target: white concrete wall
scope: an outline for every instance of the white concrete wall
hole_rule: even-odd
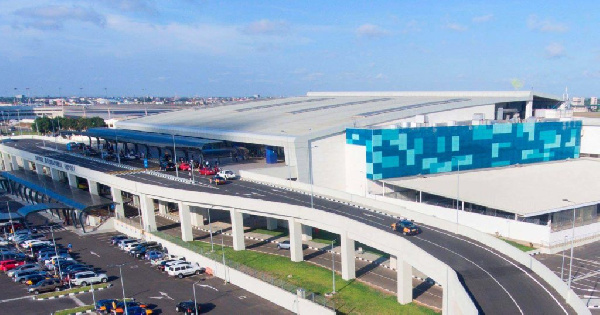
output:
[[[585,126],[585,124],[582,128],[581,147],[580,152],[586,154],[600,154],[600,126]]]
[[[459,121],[472,120],[473,114],[480,113],[485,114],[485,119],[495,119],[495,104],[490,105],[478,106],[466,108],[430,113],[426,114],[430,125],[431,126],[436,123],[445,123],[449,121]],[[415,116],[405,118],[392,121],[376,125],[384,127],[403,122],[415,122]]]
[[[210,259],[192,251],[184,248],[151,234],[146,233],[142,235],[139,229],[120,221],[114,220],[116,230],[129,236],[140,238],[144,237],[149,241],[155,241],[162,244],[172,254],[186,257],[186,260],[212,269],[216,277],[226,279],[231,283],[245,290],[252,292],[260,292],[260,297],[268,300],[292,312],[299,314],[307,314],[311,315],[318,314],[335,314],[334,311],[324,307],[305,299],[300,298],[294,294],[233,269],[229,268],[225,269],[222,263]]]
[[[312,160],[313,182],[316,185],[333,189],[344,190],[346,181],[345,154],[345,133],[312,142]]]
[[[358,145],[345,144],[344,150],[345,152],[345,172],[346,184],[344,188],[339,190],[345,191],[351,194],[362,195],[366,195],[366,147]]]

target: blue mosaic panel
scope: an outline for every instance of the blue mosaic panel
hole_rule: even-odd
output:
[[[454,171],[458,169],[464,170],[559,160],[579,157],[582,121],[570,121],[566,122],[539,122],[511,124],[501,124],[470,126],[455,126],[389,129],[346,129],[346,144],[366,146],[367,178],[375,180],[379,179],[429,174]]]

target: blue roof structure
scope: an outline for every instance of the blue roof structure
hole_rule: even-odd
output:
[[[22,207],[18,210],[17,209],[17,214],[24,218],[28,216],[30,214],[36,212],[44,211],[50,209],[65,209],[66,207],[65,205],[57,203],[41,203],[39,204],[29,205]]]
[[[173,146],[174,144],[178,147],[186,147],[202,149],[204,145],[218,143],[222,142],[217,140],[204,139],[167,134],[118,129],[104,128],[90,128],[85,132],[81,132],[82,135],[90,137],[95,137],[115,141],[143,144],[154,146],[169,147]]]

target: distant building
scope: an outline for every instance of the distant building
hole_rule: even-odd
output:
[[[596,97],[591,97],[590,104],[591,105],[598,105],[598,98]]]
[[[584,106],[585,100],[585,98],[581,97],[573,97],[571,101],[571,105],[574,106]]]

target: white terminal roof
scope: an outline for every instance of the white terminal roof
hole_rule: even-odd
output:
[[[457,189],[459,194],[459,200],[528,217],[567,209],[600,203],[600,181],[596,177],[589,174],[600,174],[600,160],[594,159],[581,158],[572,160],[531,164],[507,167],[460,172],[458,176],[456,172],[420,177],[388,179],[382,181],[391,184],[453,199],[457,199]]]
[[[275,99],[260,99],[252,101],[236,102],[220,106],[202,107],[154,115],[117,122],[117,128],[215,139],[276,145],[288,137],[309,139],[341,132],[350,127],[362,127],[427,113],[506,102],[533,100],[533,96],[559,100],[552,96],[525,91],[500,91],[496,92],[311,92],[306,96]]]

